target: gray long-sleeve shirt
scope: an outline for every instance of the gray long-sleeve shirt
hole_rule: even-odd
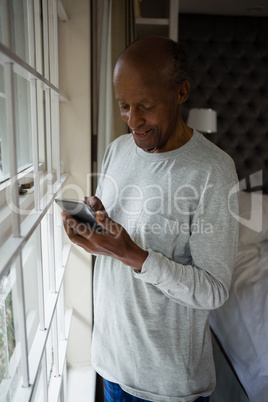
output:
[[[101,256],[97,258],[94,276],[94,326],[92,348],[92,364],[100,375],[113,382],[119,383],[122,388],[131,394],[152,401],[175,402],[190,402],[201,396],[209,395],[215,387],[215,376],[208,320],[209,310],[217,308],[227,300],[238,237],[238,205],[236,193],[237,177],[232,159],[196,131],[192,138],[178,150],[162,153],[147,153],[136,146],[131,135],[123,135],[108,147],[103,164],[103,173],[100,179],[97,193],[111,218],[123,225],[135,242],[149,253],[140,273],[112,258]]]

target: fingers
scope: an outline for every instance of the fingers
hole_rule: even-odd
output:
[[[74,228],[77,221],[70,215],[64,212],[62,212],[61,215],[62,215],[64,227],[66,232],[69,237],[76,234],[76,232]],[[72,224],[69,223],[72,222]]]
[[[64,225],[65,230],[69,238],[73,243],[82,247],[87,251],[94,252],[100,248],[104,248],[108,245],[107,241],[108,241],[107,237],[117,238],[124,230],[123,226],[115,222],[107,215],[105,211],[97,211],[96,216],[97,223],[103,228],[105,229],[105,232],[101,232],[98,230],[93,230],[87,225],[77,220],[73,217],[68,214],[62,213]]]
[[[111,234],[114,236],[119,236],[123,229],[123,227],[119,224],[112,220],[106,213],[106,212],[101,211],[97,211],[96,216],[97,223],[106,230],[107,234]]]
[[[73,217],[69,214],[67,214],[67,213],[62,211],[61,214],[61,215],[64,221],[65,220]]]
[[[98,211],[105,211],[105,209],[101,201],[98,197],[94,196],[89,196],[91,197],[84,197],[84,202],[85,204],[90,206],[95,212]]]
[[[68,234],[67,232],[68,236],[70,231],[71,235],[71,236],[76,235],[80,235],[77,237],[81,237],[81,236],[87,239],[89,239],[91,236],[93,232],[88,225],[77,220],[76,219],[69,215],[65,216],[63,216],[63,220],[65,224],[64,226],[64,228],[66,224],[69,229],[69,230]]]
[[[83,248],[85,251],[89,252],[88,248],[87,247],[87,239],[77,234],[74,229],[70,226],[68,224],[66,220],[64,223],[64,227],[67,234],[71,242],[76,245]]]
[[[71,241],[75,244],[78,244],[77,237],[78,237],[76,233],[73,228],[69,225],[67,220],[64,220],[63,222],[64,228],[66,232],[66,233]]]

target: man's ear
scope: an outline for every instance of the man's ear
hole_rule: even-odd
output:
[[[184,80],[178,87],[177,89],[178,99],[178,104],[181,104],[185,102],[188,98],[190,91],[190,83],[188,80]]]

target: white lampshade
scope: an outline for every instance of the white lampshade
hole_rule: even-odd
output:
[[[210,109],[198,108],[193,108],[195,109],[190,109],[188,118],[187,123],[188,126],[199,131],[203,133],[213,133],[217,132],[217,114],[215,110],[208,108]]]

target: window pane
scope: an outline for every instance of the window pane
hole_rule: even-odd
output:
[[[18,324],[16,310],[17,297],[16,286],[16,279],[15,268],[13,265],[8,274],[4,276],[0,283],[0,401],[11,401],[20,380],[21,373],[20,360],[20,346],[18,332]]]
[[[37,269],[37,263],[38,259],[37,252],[37,235],[35,231],[28,241],[23,249],[22,257],[23,263],[23,270],[24,286],[25,300],[26,320],[27,328],[28,350],[30,352],[33,341],[39,326],[39,309],[38,292]]]
[[[30,113],[30,93],[29,82],[23,78],[15,74],[15,105],[16,119],[17,141],[17,155],[18,171],[20,171],[32,164],[32,138],[31,134]]]
[[[32,394],[31,401],[34,402],[41,402],[44,400],[43,397],[43,390],[42,375],[42,366],[40,363],[37,375],[37,379],[35,384],[34,387],[33,396]]]
[[[18,56],[28,63],[29,63],[28,44],[27,18],[27,13],[26,0],[13,0],[10,2],[11,8],[11,15],[12,49]]]
[[[50,256],[49,251],[49,240],[50,232],[49,234],[48,216],[46,215],[42,221],[41,224],[42,247],[42,252],[43,270],[44,292],[44,297],[45,301],[46,301],[50,293],[50,268],[49,270],[50,265],[49,256]]]
[[[43,162],[44,163],[46,159],[46,152],[45,131],[45,117],[44,113],[45,109],[45,94],[43,89],[40,83],[37,86],[37,95],[38,103],[37,101],[38,113],[38,127],[39,147],[39,162]]]
[[[32,136],[31,131],[30,108],[30,82],[16,74],[14,75],[15,107],[16,121],[17,143],[17,160],[18,172],[32,165]],[[4,69],[2,65],[0,65],[0,183],[10,177],[8,142],[6,115],[6,99],[4,81]]]
[[[48,388],[53,374],[54,360],[54,354],[52,344],[52,336],[51,331],[50,331],[48,339],[46,346],[47,364],[47,376]]]
[[[9,174],[8,151],[7,141],[8,141],[7,137],[6,116],[6,100],[5,96],[4,77],[4,70],[2,65],[0,65],[0,182],[8,178]]]
[[[3,31],[4,27],[3,26],[3,0],[0,0],[0,42],[3,43],[3,35],[4,37]]]
[[[21,355],[19,325],[19,305],[20,301],[18,297],[16,279],[16,269],[14,265],[0,283],[0,378],[0,401],[11,401],[21,380]],[[34,232],[24,247],[22,255],[25,304],[26,325],[28,352],[30,352],[35,336],[39,329],[39,305],[38,294],[37,271],[37,263],[38,259],[37,252],[37,232]]]
[[[0,0],[0,42],[3,43],[4,43],[4,27],[3,25],[4,21],[3,17],[4,7],[3,0]]]
[[[13,353],[15,347],[14,326],[13,312],[12,301],[12,296],[10,291],[8,292],[1,290],[0,297],[0,383],[3,379],[8,378],[9,374],[8,363]],[[1,283],[1,288],[3,287],[3,280]]]
[[[35,0],[34,4],[35,22],[34,20],[35,30],[35,39],[36,47],[35,45],[36,57],[36,69],[41,75],[43,72],[43,38],[42,34],[43,28],[42,7],[41,1],[37,0]]]

